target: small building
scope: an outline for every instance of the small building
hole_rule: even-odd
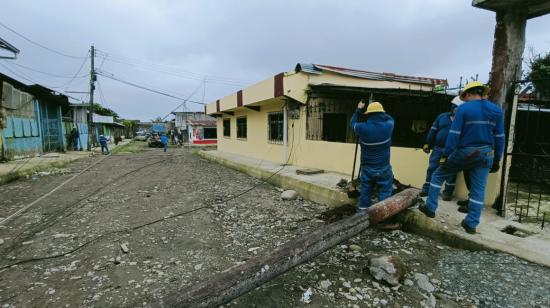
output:
[[[0,74],[1,93],[0,112],[1,158],[10,159],[34,156],[44,152],[63,151],[65,147],[64,132],[62,121],[63,110],[68,111],[68,100],[66,96],[56,93],[52,90],[39,85],[27,85],[4,74]]]
[[[99,143],[99,135],[103,135],[116,144],[123,139],[125,130],[125,126],[122,124],[115,121],[113,116],[104,116],[93,113],[93,126],[95,129],[95,139],[94,137],[95,142]]]
[[[207,115],[203,112],[173,112],[175,119],[175,130],[178,132],[183,132],[184,136],[186,136],[184,142],[188,141],[192,144],[213,144],[217,143],[217,135],[216,118]]]
[[[204,113],[217,118],[218,140],[218,150],[264,160],[348,174],[352,172],[355,137],[348,124],[360,99],[380,101],[386,110],[396,120],[392,142],[391,161],[396,179],[405,184],[421,187],[425,180],[428,156],[420,150],[424,142],[427,130],[439,113],[449,110],[453,96],[445,93],[447,81],[442,79],[408,76],[389,73],[381,73],[323,65],[298,63],[294,70],[276,75],[206,105]],[[496,197],[497,181],[492,175],[489,184],[489,203]],[[465,190],[459,183],[458,194],[464,196]]]

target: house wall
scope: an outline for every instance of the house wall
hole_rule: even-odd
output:
[[[40,122],[37,115],[38,103],[35,101],[23,110],[17,109],[6,109],[6,126],[2,131],[2,140],[3,154],[5,159],[12,159],[22,157],[27,157],[34,156],[42,152],[42,141],[40,137]]]
[[[303,106],[300,111],[300,119],[295,120],[289,119],[288,126],[288,147],[287,152],[291,159],[285,158],[283,145],[268,143],[268,132],[267,117],[269,112],[282,110],[284,104],[281,100],[273,99],[262,106],[260,112],[241,108],[235,111],[234,116],[224,115],[217,120],[218,138],[218,150],[237,154],[263,160],[282,163],[288,159],[288,163],[303,167],[318,168],[328,171],[351,175],[355,144],[347,143],[306,140],[306,110]],[[424,183],[429,156],[419,149],[411,148],[391,147],[391,164],[396,179],[405,184],[420,188]],[[490,174],[486,194],[486,204],[492,204],[495,200],[498,192],[499,182],[499,174]],[[236,139],[236,117],[247,116],[247,139]],[[456,197],[466,198],[467,194],[462,175],[459,175],[455,192]],[[223,121],[226,117],[231,119],[231,137],[223,137]]]

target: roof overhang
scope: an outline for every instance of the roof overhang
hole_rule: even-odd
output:
[[[527,19],[538,17],[550,13],[550,1],[546,0],[472,0],[472,6],[496,12],[501,11],[505,11],[511,9],[515,9],[519,7],[527,10]]]
[[[0,59],[16,59],[17,55],[20,51],[19,49],[12,45],[8,42],[1,38],[0,39],[0,49],[3,49],[13,53],[13,56],[9,57],[4,56],[0,56]]]

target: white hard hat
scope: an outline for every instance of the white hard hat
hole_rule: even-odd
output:
[[[461,96],[456,96],[456,98],[455,96],[451,102],[453,104],[458,107],[459,106],[465,102],[461,100],[460,97]]]

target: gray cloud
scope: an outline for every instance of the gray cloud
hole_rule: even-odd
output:
[[[22,0],[3,3],[3,22],[40,43],[72,55],[84,56],[92,42],[101,52],[95,63],[103,70],[121,78],[185,97],[201,84],[203,75],[216,76],[206,83],[205,100],[211,101],[276,73],[289,70],[298,62],[309,62],[372,70],[450,79],[450,84],[456,84],[460,76],[473,76],[479,73],[481,80],[486,80],[490,69],[494,26],[494,13],[470,7],[470,1],[440,0],[417,1],[411,0],[366,1],[167,1],[126,0],[112,1],[43,1]],[[145,120],[164,115],[177,105],[179,101],[138,90],[100,76],[100,83],[106,104],[125,117]],[[56,74],[74,74],[82,61],[56,55],[39,48],[0,28],[0,35],[22,50],[17,63]],[[550,50],[550,39],[547,34],[550,24],[550,17],[545,16],[529,21],[527,31],[527,44],[539,52]],[[68,79],[50,77],[12,65],[11,67],[40,83],[51,86],[64,84]],[[87,78],[78,78],[70,85],[69,90],[87,90]],[[192,99],[203,100],[202,88]],[[199,111],[201,106],[188,105]],[[132,62],[128,65],[115,62]]]

